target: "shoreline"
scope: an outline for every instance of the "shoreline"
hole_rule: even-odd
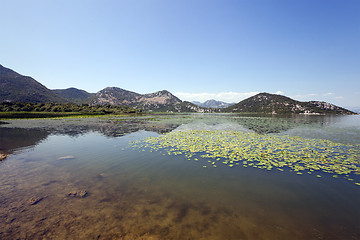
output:
[[[6,159],[10,154],[2,153],[0,151],[0,161],[2,161]]]

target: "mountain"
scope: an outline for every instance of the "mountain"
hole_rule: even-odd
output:
[[[145,111],[173,112],[212,112],[212,110],[203,108],[189,102],[184,101],[184,102],[166,90],[159,91],[154,93],[145,94],[141,94],[115,87],[107,87],[97,93],[91,103],[95,105],[106,105],[104,104],[116,105],[131,106],[129,107],[139,108]]]
[[[95,96],[95,93],[89,93],[83,90],[75,88],[69,88],[65,89],[55,89],[51,91],[55,93],[59,96],[65,99],[69,102],[75,103],[78,104],[87,104],[91,102],[92,98],[96,97]]]
[[[346,108],[356,113],[360,114],[360,107],[348,107],[350,108]]]
[[[22,75],[10,69],[4,67],[0,64],[0,102],[30,102],[39,103],[52,102],[63,103],[67,101],[61,97],[44,86],[31,77]]]
[[[291,113],[314,114],[356,114],[353,112],[348,110],[334,105],[329,103],[317,101],[303,102],[297,101],[285,96],[273,94],[265,93],[260,93],[256,95],[242,101],[236,104],[224,109],[225,112],[249,112],[283,114]]]
[[[0,102],[14,102],[47,103],[64,103],[68,102],[77,103],[88,103],[94,105],[119,105],[132,107],[146,111],[177,112],[200,112],[204,113],[219,112],[221,107],[221,112],[246,112],[269,113],[292,113],[315,114],[356,114],[353,112],[329,103],[317,101],[303,102],[297,101],[284,96],[266,93],[261,93],[225,108],[223,102],[212,100],[205,101],[201,107],[189,102],[181,100],[169,92],[165,90],[147,94],[141,94],[115,87],[109,87],[102,90],[95,94],[74,88],[50,90],[46,87],[31,77],[22,75],[10,69],[4,67],[0,64]]]
[[[212,100],[208,100],[202,103],[197,101],[193,101],[192,103],[201,107],[212,108],[225,108],[230,106],[234,104],[235,103],[228,103],[211,99]]]

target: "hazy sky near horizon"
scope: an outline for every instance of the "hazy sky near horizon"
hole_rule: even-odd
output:
[[[31,76],[51,89],[74,87],[94,93],[110,85],[141,93],[148,93],[166,89],[183,100],[207,100],[211,98],[228,102],[237,102],[259,92],[279,93],[300,100],[321,100],[348,107],[360,106],[360,0],[170,0],[73,0],[0,0],[0,47],[1,65],[13,69],[21,74]]]

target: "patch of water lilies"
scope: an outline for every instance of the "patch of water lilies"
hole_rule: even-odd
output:
[[[161,135],[157,137],[150,137],[134,145],[149,148],[152,150],[165,150],[170,155],[176,155],[183,154],[189,160],[201,161],[204,167],[216,167],[222,165],[226,165],[229,167],[241,166],[246,167],[252,167],[269,170],[277,169],[283,172],[286,167],[300,175],[305,173],[310,174],[316,172],[316,177],[321,177],[321,172],[331,174],[336,178],[340,175],[351,181],[360,176],[360,146],[337,143],[328,140],[316,139],[308,139],[299,137],[278,135],[267,135],[248,132],[226,131],[205,131],[191,130],[187,131],[176,131]],[[354,183],[360,186],[360,183],[356,182]]]

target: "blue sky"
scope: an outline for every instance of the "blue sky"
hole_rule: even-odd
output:
[[[126,1],[94,0],[81,1],[55,0],[0,0],[0,64],[24,75],[30,75],[50,89],[76,87],[91,92],[96,92],[108,86],[114,86],[141,93],[148,93],[166,89],[184,100],[206,100],[212,98],[229,102],[237,102],[258,92],[280,93],[298,100],[322,100],[346,107],[360,106],[360,1],[356,0],[191,0],[130,0]]]

